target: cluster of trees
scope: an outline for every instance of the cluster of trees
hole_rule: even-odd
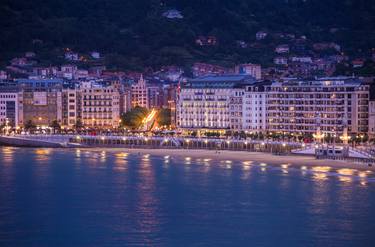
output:
[[[336,66],[335,76],[336,75],[344,75],[349,76],[353,75],[360,76],[371,76],[375,75],[375,62],[370,60],[368,60],[365,62],[363,67],[355,68],[350,64],[341,63]]]
[[[106,55],[105,63],[111,68],[130,69],[142,69],[146,67],[158,67],[162,65],[174,64],[187,67],[195,61],[210,62],[228,66],[240,62],[267,62],[263,58],[268,56],[259,55],[259,50],[250,48],[244,49],[236,47],[235,40],[253,41],[255,32],[261,29],[290,32],[300,35],[305,35],[317,41],[335,41],[357,52],[359,47],[363,50],[374,47],[375,39],[375,0],[347,0],[343,1],[331,0],[320,1],[282,0],[206,0],[202,1],[180,0],[130,0],[126,1],[112,0],[35,0],[31,1],[17,0],[3,0],[0,9],[0,58],[4,61],[22,52],[33,50],[37,52],[38,58],[46,63],[55,63],[64,48],[68,47],[78,52],[87,53],[95,49]],[[219,46],[201,48],[195,45],[195,38],[200,35],[215,35],[219,42]],[[172,8],[179,9],[185,18],[172,20],[162,17],[163,11]],[[334,34],[328,31],[332,27],[336,27],[340,30]]]
[[[167,126],[171,125],[171,110],[169,109],[160,109],[158,112],[157,117],[156,115],[156,120],[159,126]]]
[[[130,129],[138,129],[142,124],[142,120],[148,115],[149,111],[148,109],[143,107],[138,106],[125,113],[121,116],[121,126]]]
[[[151,112],[148,109],[143,107],[138,106],[125,113],[121,116],[121,126],[130,129],[135,130],[141,127],[143,119]],[[169,109],[159,109],[155,118],[155,119],[159,127],[160,126],[169,126],[171,123],[171,110]]]

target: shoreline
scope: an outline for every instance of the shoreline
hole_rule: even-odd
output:
[[[285,164],[299,168],[303,166],[310,167],[326,166],[338,169],[355,169],[363,171],[367,170],[375,172],[375,166],[370,167],[363,163],[357,163],[341,160],[319,159],[315,159],[315,157],[298,155],[287,155],[283,156],[273,155],[269,153],[237,151],[225,151],[227,150],[217,152],[213,150],[176,149],[146,149],[136,148],[132,149],[124,148],[79,148],[77,149],[97,152],[101,151],[112,152],[124,152],[132,154],[140,154],[144,155],[146,154],[160,156],[182,157],[184,158],[188,157],[198,159],[208,159],[220,161],[225,161],[227,160],[241,162],[247,162],[266,163],[267,165],[278,166]]]

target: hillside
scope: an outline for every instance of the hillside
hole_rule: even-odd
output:
[[[152,0],[38,0],[29,1],[21,0],[2,0],[0,7],[0,62],[3,66],[8,59],[26,51],[35,51],[41,63],[52,64],[60,62],[58,58],[67,47],[81,53],[87,53],[94,50],[106,55],[105,63],[113,68],[140,70],[145,67],[155,67],[173,64],[184,66],[196,61],[209,62],[228,66],[238,62],[258,62],[264,64],[270,64],[271,47],[284,41],[270,36],[259,44],[255,43],[255,33],[260,30],[266,30],[272,32],[293,33],[298,37],[303,35],[313,42],[335,42],[343,46],[345,52],[349,55],[367,53],[375,46],[375,1],[371,0],[243,0],[172,0],[168,1]],[[194,42],[199,35],[211,35],[217,37],[217,44],[213,46],[199,46]],[[183,15],[182,19],[168,19],[161,14],[170,9],[177,9]],[[257,46],[242,48],[235,44],[240,40]]]

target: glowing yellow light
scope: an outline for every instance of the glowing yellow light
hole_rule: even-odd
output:
[[[365,172],[359,172],[358,175],[359,177],[363,178],[367,177],[367,173]]]
[[[284,164],[280,166],[284,169],[288,169],[289,165],[288,164]]]
[[[315,172],[328,172],[333,168],[326,166],[315,166],[317,167],[312,167],[312,170]]]
[[[337,171],[340,175],[351,176],[352,176],[356,170],[352,169],[340,169]]]

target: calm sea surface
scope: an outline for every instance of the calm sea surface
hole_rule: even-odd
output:
[[[74,150],[28,149],[0,147],[0,247],[33,246],[37,247],[78,246],[252,246],[375,246],[375,174],[346,169],[336,170],[326,167],[299,169],[283,165],[273,166],[248,162],[244,163],[182,157],[129,154],[125,152]]]

